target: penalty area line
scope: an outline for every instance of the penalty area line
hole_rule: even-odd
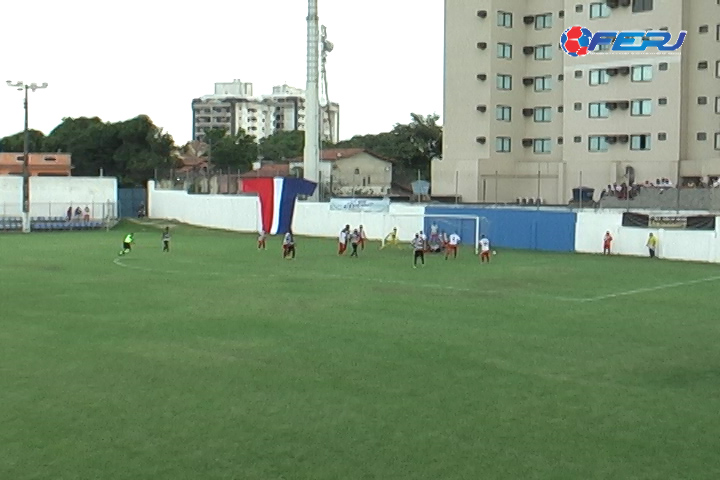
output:
[[[714,276],[700,279],[681,282],[677,282],[660,285],[652,287],[648,287],[630,290],[587,298],[578,300],[582,302],[591,302],[628,296],[674,288],[712,282],[720,280],[720,276]]]

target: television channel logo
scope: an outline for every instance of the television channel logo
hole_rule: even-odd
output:
[[[572,57],[579,57],[595,52],[600,45],[611,45],[610,52],[643,52],[650,48],[655,48],[661,52],[676,51],[681,47],[687,35],[687,31],[681,31],[675,43],[672,43],[672,35],[665,31],[600,31],[593,33],[587,28],[576,25],[564,31],[561,37],[560,43],[564,52]],[[640,39],[640,44],[635,40]]]

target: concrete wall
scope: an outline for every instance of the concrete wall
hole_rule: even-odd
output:
[[[68,207],[90,207],[93,218],[103,218],[107,211],[109,201],[112,205],[112,214],[116,214],[117,192],[117,179],[113,177],[44,177],[40,176],[30,178],[30,190],[31,216],[65,216]],[[0,176],[0,216],[19,216],[22,212],[22,176]]]
[[[610,231],[614,238],[613,247],[614,254],[640,256],[647,256],[646,242],[650,231],[658,236],[658,253],[660,257],[668,259],[720,263],[720,221],[716,226],[716,231],[712,232],[702,231],[658,229],[627,227],[622,227],[622,212],[601,212],[589,211],[577,213],[576,234],[576,251],[586,253],[602,253],[602,240],[606,231]]]
[[[173,220],[199,226],[245,232],[257,232],[259,223],[259,203],[256,196],[227,195],[194,195],[181,191],[156,189],[153,181],[148,183],[148,215],[153,218]],[[363,225],[369,238],[374,239],[381,239],[396,226],[401,239],[409,241],[423,226],[425,206],[392,204],[388,213],[375,213],[332,211],[328,203],[297,202],[293,223],[293,231],[298,235],[325,237],[336,237],[344,225],[349,224],[353,227]]]

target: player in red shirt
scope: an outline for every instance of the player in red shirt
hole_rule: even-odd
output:
[[[603,254],[606,255],[611,255],[611,246],[613,239],[613,238],[609,231],[607,231],[603,239]]]
[[[361,250],[364,250],[365,242],[367,238],[363,225],[359,225],[358,231],[359,235],[359,244],[361,248]]]
[[[350,226],[346,225],[339,234],[338,239],[338,255],[343,255],[347,249],[350,233]]]

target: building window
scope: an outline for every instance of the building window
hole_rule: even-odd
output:
[[[648,82],[652,80],[652,65],[637,65],[632,67],[632,82]]]
[[[605,18],[609,17],[610,13],[610,9],[605,2],[599,3],[590,3],[590,19],[599,18]]]
[[[577,111],[581,111],[582,109],[582,103],[578,102],[574,103],[574,110]]]
[[[535,29],[537,30],[551,28],[552,26],[552,13],[548,13],[544,14],[538,15],[535,18]]]
[[[715,150],[720,150],[720,133],[715,133],[714,138],[714,146]]]
[[[551,121],[551,107],[535,107],[533,112],[534,122],[539,123],[545,123]]]
[[[606,70],[602,69],[603,70],[599,70],[590,70],[589,75],[589,83],[591,86],[605,84],[609,84],[609,76]]]
[[[700,141],[706,141],[707,139],[707,133],[705,132],[698,132],[696,135],[697,140]]]
[[[720,114],[720,96],[716,96],[718,97],[715,97],[715,112],[716,114]]]
[[[607,107],[605,102],[601,102],[599,103],[590,103],[588,113],[589,118],[608,118],[609,114],[609,110]]]
[[[667,71],[668,69],[668,63],[664,62],[660,63],[659,62],[658,69],[660,71]]]
[[[631,116],[649,116],[651,113],[652,100],[648,99],[638,99],[636,100],[632,100],[631,105]]]
[[[653,11],[653,0],[632,0],[632,12],[638,12]]]
[[[667,99],[666,97],[662,97],[658,99],[658,104],[661,105],[667,105]]]
[[[513,14],[509,12],[499,11],[497,13],[497,25],[501,27],[512,28],[513,20]]]
[[[539,45],[534,47],[534,56],[535,60],[552,60],[552,45]]]
[[[715,72],[715,74],[716,78],[720,78],[720,61],[716,61]]]
[[[498,43],[497,46],[497,57],[503,59],[511,59],[512,57],[512,45],[507,43]]]
[[[576,13],[581,13],[583,10],[583,5],[581,4],[576,4],[575,9]]]
[[[504,74],[497,74],[497,90],[512,90],[512,76]]]
[[[720,24],[719,24],[717,25],[716,26],[716,41],[720,41]]]
[[[582,78],[583,74],[583,71],[581,70],[575,70],[574,75],[575,78]]]
[[[698,64],[697,69],[700,70],[704,70],[708,68],[708,62],[706,61],[699,61]]]
[[[709,26],[707,25],[701,25],[699,28],[699,33],[708,33],[709,31]]]
[[[533,139],[533,153],[538,154],[549,154],[551,151],[551,139],[547,138],[542,138],[538,139]]]
[[[699,96],[697,100],[698,105],[706,105],[707,103],[707,97],[703,96]]]
[[[588,149],[591,152],[608,152],[608,146],[607,141],[605,136],[589,136],[588,139],[589,142]]]
[[[496,119],[500,121],[511,122],[511,112],[512,110],[510,106],[498,105],[496,108]]]
[[[575,144],[576,143],[581,143],[582,141],[582,137],[580,136],[575,136],[573,140]]]
[[[630,140],[630,149],[637,151],[645,151],[650,150],[651,136],[646,134],[641,135],[631,135]]]
[[[511,152],[511,137],[496,137],[496,152],[501,153],[507,153]]]
[[[559,113],[563,113],[564,111],[564,107],[565,106],[561,105],[557,107],[557,112]]]
[[[551,84],[552,76],[541,76],[539,77],[535,77],[534,82],[534,91],[538,92],[547,91],[551,91]]]
[[[661,141],[665,141],[667,138],[667,134],[665,132],[662,132],[658,133],[658,140]]]

